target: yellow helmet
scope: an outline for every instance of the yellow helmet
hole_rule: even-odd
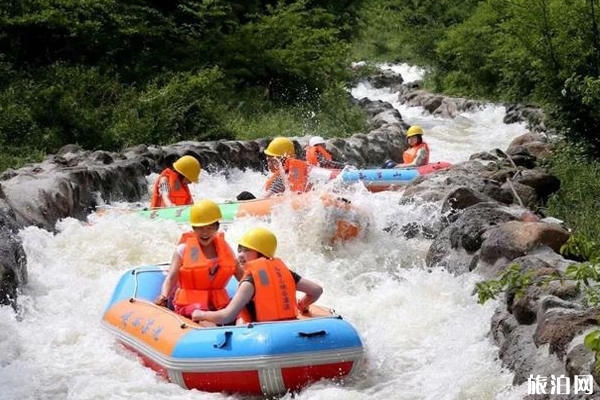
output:
[[[270,258],[274,257],[277,246],[277,238],[271,231],[265,228],[254,228],[244,234],[238,243],[240,245],[258,252]]]
[[[264,151],[265,154],[269,156],[280,157],[293,157],[295,154],[295,150],[294,145],[291,140],[285,137],[276,137],[270,142],[268,146]]]
[[[187,155],[178,159],[173,165],[174,169],[190,181],[195,183],[198,182],[198,178],[201,170],[200,162],[194,157],[189,155]]]
[[[218,205],[211,200],[205,199],[199,201],[191,206],[190,213],[190,225],[193,227],[198,227],[210,225],[222,219],[222,214],[220,209]]]
[[[412,126],[407,130],[406,135],[407,138],[417,135],[423,135],[424,133],[422,128],[418,126]]]

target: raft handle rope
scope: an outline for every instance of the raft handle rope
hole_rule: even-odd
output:
[[[165,307],[160,306],[150,301],[143,299],[138,299],[137,295],[139,284],[138,275],[145,273],[154,273],[158,271],[165,272],[165,268],[154,268],[143,270],[133,269],[132,272],[135,278],[134,281],[134,285],[133,296],[129,300],[131,303],[136,302],[140,302],[151,306],[160,310],[165,311]],[[167,316],[168,315],[173,318],[177,321],[181,329],[191,328],[194,329],[200,329],[203,327],[197,327],[192,325],[188,325],[179,315],[175,313],[167,312]],[[158,264],[158,266],[165,266],[169,263],[161,263],[163,264]]]

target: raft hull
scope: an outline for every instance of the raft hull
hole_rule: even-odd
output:
[[[440,161],[415,168],[398,169],[361,169],[329,170],[313,167],[309,173],[309,180],[316,182],[337,179],[349,184],[362,182],[369,191],[375,192],[398,189],[408,184],[421,175],[432,173],[441,170],[449,168],[451,164],[447,162]]]
[[[222,392],[258,395],[276,395],[298,390],[313,382],[323,379],[342,380],[352,375],[361,365],[364,354],[361,340],[354,328],[340,317],[325,309],[313,308],[314,316],[310,318],[272,323],[255,323],[242,326],[201,327],[165,308],[154,305],[151,300],[158,295],[165,273],[162,266],[147,266],[134,269],[124,274],[116,288],[103,316],[103,325],[116,335],[117,340],[139,355],[143,363],[165,378],[185,388],[213,392]],[[229,292],[235,290],[236,283],[232,281],[228,287]]]
[[[327,195],[319,197],[327,212],[327,222],[332,224],[334,228],[331,237],[332,242],[345,241],[354,239],[364,234],[370,222],[368,214],[359,208],[346,201]],[[223,217],[223,222],[231,222],[239,218],[250,216],[267,216],[271,214],[275,207],[288,202],[293,209],[299,211],[308,207],[316,197],[311,193],[289,196],[276,196],[268,198],[218,204]],[[162,208],[148,209],[136,211],[140,216],[152,219],[166,219],[173,220],[179,223],[188,223],[191,206],[179,206]]]

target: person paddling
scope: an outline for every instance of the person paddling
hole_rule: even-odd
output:
[[[168,168],[164,169],[154,183],[152,194],[150,207],[154,208],[178,206],[189,205],[193,204],[193,198],[188,186],[192,182],[197,183],[201,169],[199,161],[192,156],[187,155],[180,158],[173,164],[173,168]]]
[[[234,321],[240,313],[246,306],[253,321],[261,322],[296,319],[298,311],[303,313],[308,311],[310,304],[314,303],[321,295],[323,291],[321,286],[289,270],[282,260],[276,257],[277,240],[275,235],[266,228],[254,228],[243,235],[239,242],[238,251],[238,259],[245,271],[244,275],[232,300],[225,308],[217,311],[205,311],[197,310],[192,313],[192,321],[207,321],[219,324],[226,324]],[[298,302],[296,299],[296,290],[306,293]]]

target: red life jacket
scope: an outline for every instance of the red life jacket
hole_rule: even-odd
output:
[[[419,150],[424,147],[426,151],[426,157],[423,165],[429,163],[429,157],[430,151],[428,145],[424,142],[421,143],[415,146],[411,147],[403,153],[403,163],[406,164],[411,164],[415,159]]]
[[[323,157],[329,161],[332,161],[332,155],[322,146],[306,146],[306,160],[309,165],[319,166],[319,160],[316,154],[320,153]]]
[[[295,319],[297,317],[296,294],[296,285],[292,274],[282,261],[277,258],[272,259],[260,258],[247,263],[245,273],[253,277],[255,291],[254,296],[256,315],[256,320],[259,322]]]
[[[163,177],[167,178],[169,186],[169,199],[175,206],[189,205],[193,204],[193,199],[187,184],[183,184],[179,178],[179,174],[167,167],[159,176],[154,183],[150,207],[154,208],[159,207],[166,207],[159,192],[159,188],[160,182]]]
[[[217,233],[213,240],[218,257],[216,264],[205,256],[193,231],[181,235],[180,242],[186,245],[183,258],[183,263],[180,268],[178,280],[179,286],[173,302],[180,307],[196,303],[201,304],[203,309],[208,310],[213,309],[217,310],[226,307],[230,300],[225,288],[230,278],[234,275],[237,265],[235,256],[225,240],[222,232]]]

